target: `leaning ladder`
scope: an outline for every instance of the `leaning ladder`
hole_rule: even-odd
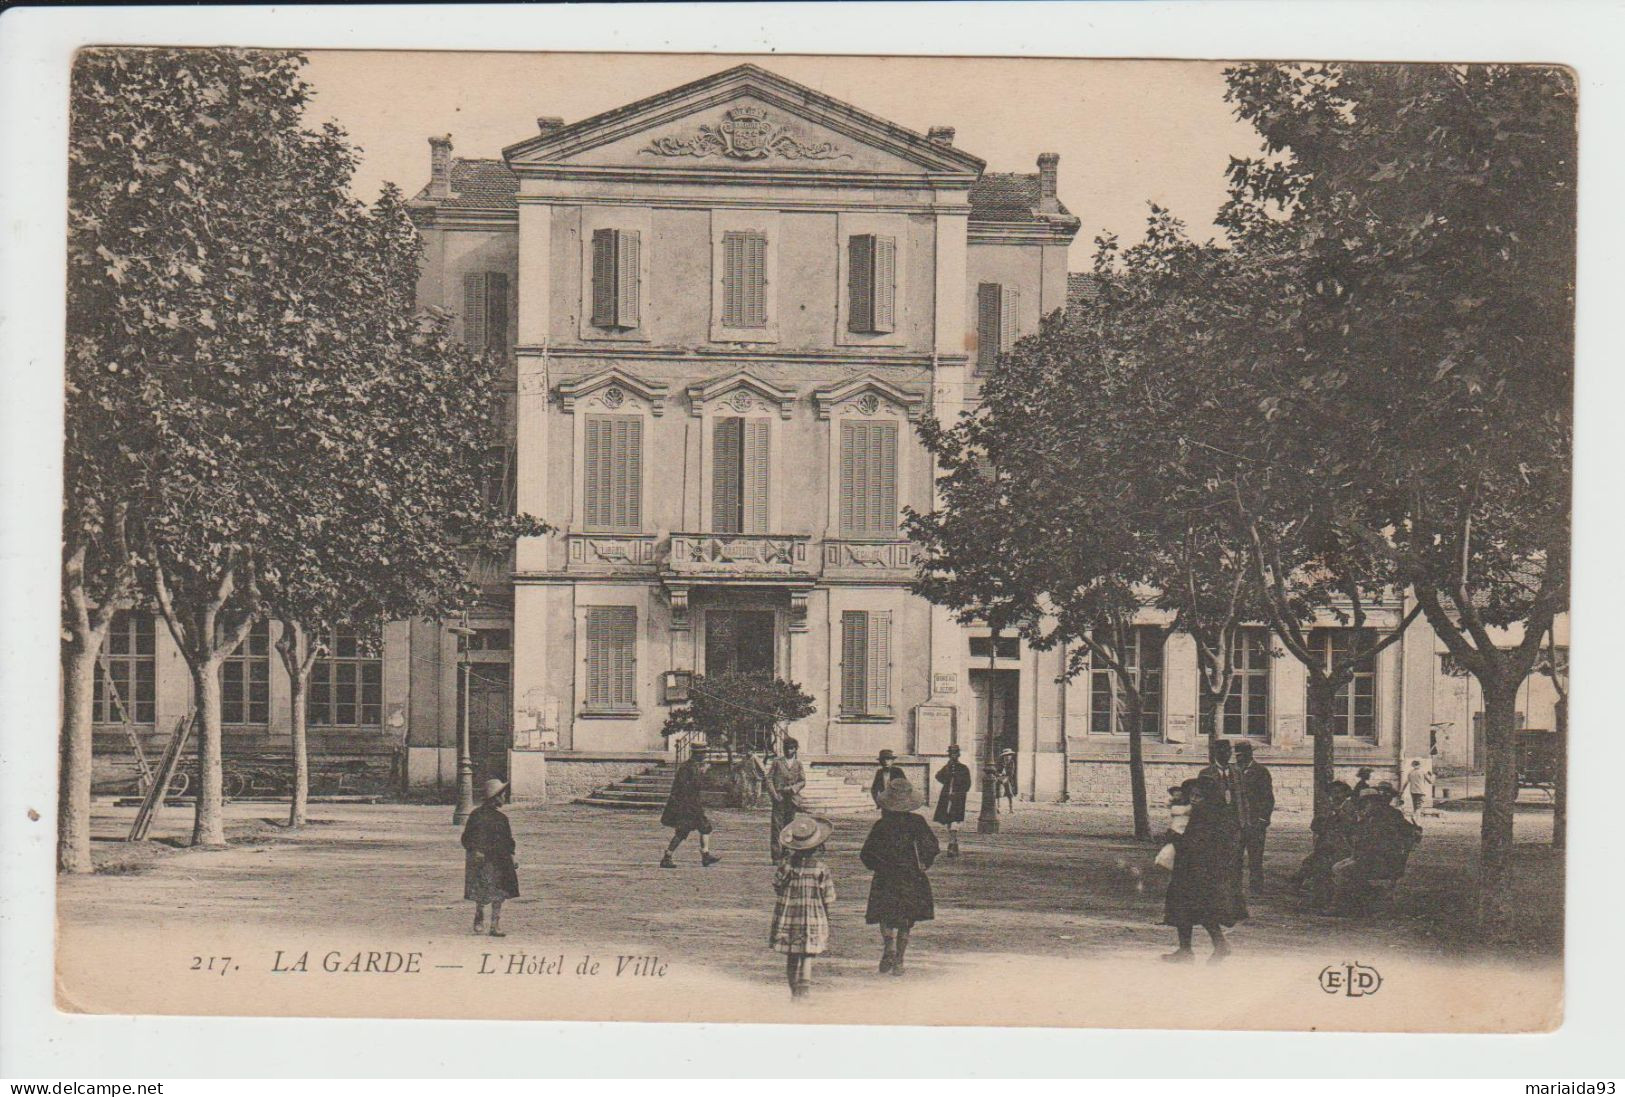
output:
[[[142,841],[146,839],[154,817],[163,800],[178,764],[195,719],[195,708],[181,718],[165,750],[153,779],[144,796],[128,836],[128,841]]]

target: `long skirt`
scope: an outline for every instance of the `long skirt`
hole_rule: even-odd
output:
[[[476,854],[472,851],[466,851],[465,862],[465,900],[483,904],[506,900],[517,896],[517,889],[511,890],[506,886],[509,881],[504,878],[509,875],[489,857],[476,864]]]

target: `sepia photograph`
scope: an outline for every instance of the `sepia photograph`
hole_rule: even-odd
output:
[[[56,787],[29,801],[33,833],[54,846],[54,1009],[63,1015],[1315,1033],[1552,1034],[1565,1024],[1568,901],[1570,638],[1582,79],[1562,60],[1393,60],[1345,56],[1124,57],[422,49],[104,43],[76,47],[68,74],[60,459],[60,676],[54,689]]]

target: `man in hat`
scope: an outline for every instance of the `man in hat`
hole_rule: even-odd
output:
[[[489,936],[505,937],[499,925],[503,901],[518,896],[516,847],[509,821],[499,808],[507,787],[506,782],[492,777],[484,783],[481,804],[468,817],[460,840],[465,852],[465,899],[476,903],[472,932],[479,933],[484,929],[486,909],[490,908]]]
[[[710,852],[710,836],[713,828],[705,812],[702,798],[706,751],[702,744],[690,748],[689,756],[677,769],[669,796],[661,817],[662,825],[673,829],[673,835],[660,863],[661,868],[675,869],[674,853],[691,832],[699,832],[702,867],[709,867],[722,859]]]
[[[783,854],[779,833],[793,821],[798,813],[807,810],[802,795],[806,782],[802,763],[798,756],[798,742],[792,737],[786,737],[783,744],[783,755],[772,757],[767,770],[766,787],[771,803],[770,851],[773,862],[777,863]]]
[[[999,752],[997,768],[997,796],[1005,797],[1008,812],[1013,813],[1014,800],[1017,794],[1017,753],[1013,748],[1005,747]]]
[[[947,826],[948,842],[946,854],[949,858],[957,858],[960,853],[957,836],[959,827],[965,817],[966,802],[972,779],[971,770],[960,761],[961,750],[956,743],[948,748],[948,762],[936,773],[935,780],[942,787],[933,816],[935,822]]]
[[[884,790],[893,780],[906,779],[906,772],[895,764],[896,753],[889,748],[878,751],[878,766],[871,783],[871,795],[879,807],[879,797]]]
[[[1236,764],[1234,768],[1239,795],[1237,799],[1238,813],[1241,830],[1241,846],[1246,863],[1249,891],[1254,895],[1262,895],[1264,888],[1263,864],[1265,840],[1275,804],[1271,776],[1267,768],[1254,761],[1254,748],[1251,742],[1241,741],[1235,747]]]

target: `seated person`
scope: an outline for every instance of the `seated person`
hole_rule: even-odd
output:
[[[1349,808],[1353,795],[1350,787],[1345,781],[1335,780],[1327,786],[1327,810],[1323,816],[1312,821],[1313,847],[1292,878],[1293,886],[1300,889],[1307,887],[1315,904],[1324,907],[1330,899],[1332,866],[1350,855],[1350,833],[1354,818]]]
[[[1334,912],[1345,913],[1354,910],[1370,897],[1373,883],[1380,881],[1396,881],[1403,875],[1410,852],[1420,840],[1421,829],[1409,821],[1393,803],[1393,798],[1383,789],[1367,788],[1360,798],[1357,818],[1350,833],[1350,856],[1333,865]]]

